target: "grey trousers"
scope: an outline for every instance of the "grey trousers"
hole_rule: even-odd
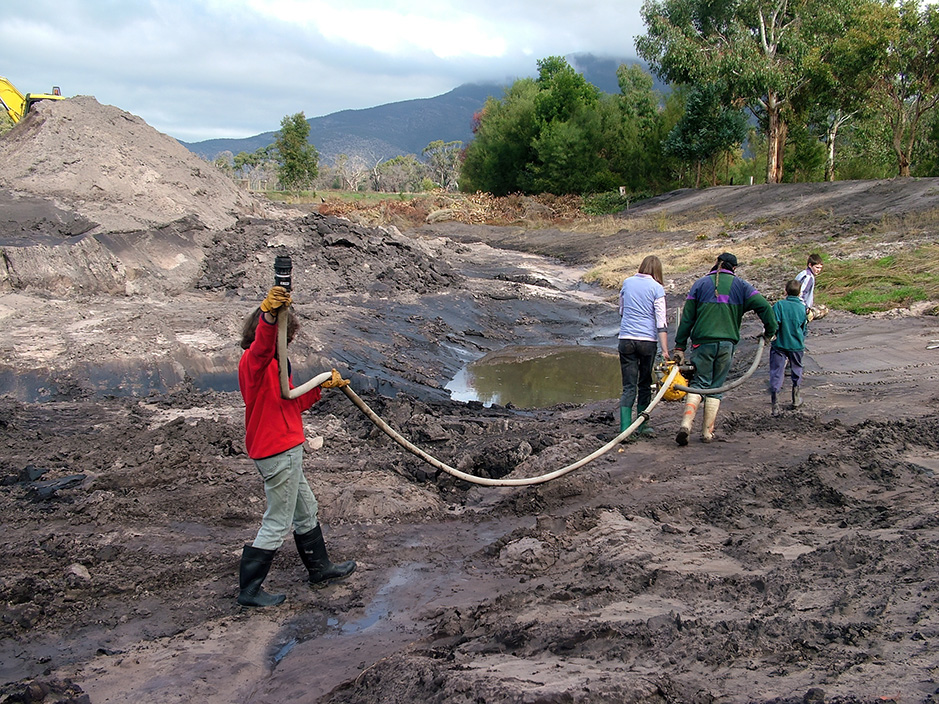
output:
[[[267,507],[252,547],[268,550],[279,549],[293,528],[295,532],[302,534],[313,530],[318,524],[318,503],[303,473],[303,444],[279,454],[254,462],[264,480],[264,487],[267,500]]]

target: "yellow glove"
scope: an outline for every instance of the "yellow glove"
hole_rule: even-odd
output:
[[[322,388],[341,388],[349,385],[350,381],[346,379],[342,379],[338,371],[334,368],[332,371],[332,378],[322,383]]]
[[[274,286],[269,291],[266,297],[260,306],[262,311],[268,313],[274,317],[277,317],[278,311],[282,306],[285,307],[290,305],[292,301],[289,292],[281,286]]]

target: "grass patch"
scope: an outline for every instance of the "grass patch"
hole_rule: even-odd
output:
[[[588,195],[583,198],[582,210],[586,215],[597,216],[619,213],[628,210],[629,206],[650,198],[653,194],[646,192],[635,192],[622,195],[618,192],[607,192]]]
[[[825,269],[817,281],[817,299],[832,308],[845,310],[858,314],[868,314],[908,306],[917,301],[939,300],[939,246],[930,244],[878,258],[839,260],[826,260]]]

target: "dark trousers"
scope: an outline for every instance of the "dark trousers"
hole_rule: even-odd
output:
[[[651,402],[652,394],[652,370],[657,349],[657,343],[653,341],[620,339],[618,347],[621,368],[623,387],[620,403],[621,407],[631,408],[638,398],[638,412],[645,410]]]
[[[704,343],[692,346],[691,363],[695,366],[695,370],[691,386],[695,388],[708,389],[719,388],[724,386],[730,371],[735,351],[735,343],[726,340],[716,342]],[[709,398],[721,399],[724,394],[710,394]]]
[[[800,386],[803,373],[803,350],[794,351],[780,350],[771,347],[769,361],[770,388],[772,392],[777,393],[782,389],[787,359],[791,370],[792,385],[796,387]]]

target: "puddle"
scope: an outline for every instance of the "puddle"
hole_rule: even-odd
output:
[[[466,365],[446,387],[454,401],[481,401],[485,406],[511,404],[519,408],[543,408],[562,403],[584,403],[592,401],[618,398],[622,390],[621,374],[618,354],[615,349],[592,346],[576,346],[552,347],[510,347],[487,355]]]
[[[412,564],[405,567],[395,568],[387,581],[378,591],[375,597],[366,609],[363,617],[353,621],[342,622],[332,617],[327,620],[327,625],[341,635],[349,635],[359,633],[366,630],[388,616],[391,612],[391,604],[398,592],[404,587],[419,583],[417,574],[427,565],[419,564]]]
[[[480,359],[471,360],[458,348],[448,348],[449,352],[465,360],[465,365],[445,387],[454,401],[481,401],[486,406],[511,404],[518,408],[545,408],[561,403],[579,403],[618,398],[621,392],[621,375],[616,348],[584,345],[511,347],[491,353]],[[237,362],[226,358],[193,359],[177,356],[145,366],[128,361],[94,365],[80,365],[67,374],[54,376],[45,371],[18,371],[0,363],[0,395],[10,395],[23,402],[43,402],[84,395],[100,397],[146,397],[153,394],[162,395],[185,385],[197,391],[237,392]],[[376,377],[372,389],[394,396],[394,388]],[[308,378],[301,369],[300,378]]]
[[[298,638],[291,638],[281,646],[276,651],[271,657],[273,667],[276,667],[290,652],[296,645],[300,642]]]

